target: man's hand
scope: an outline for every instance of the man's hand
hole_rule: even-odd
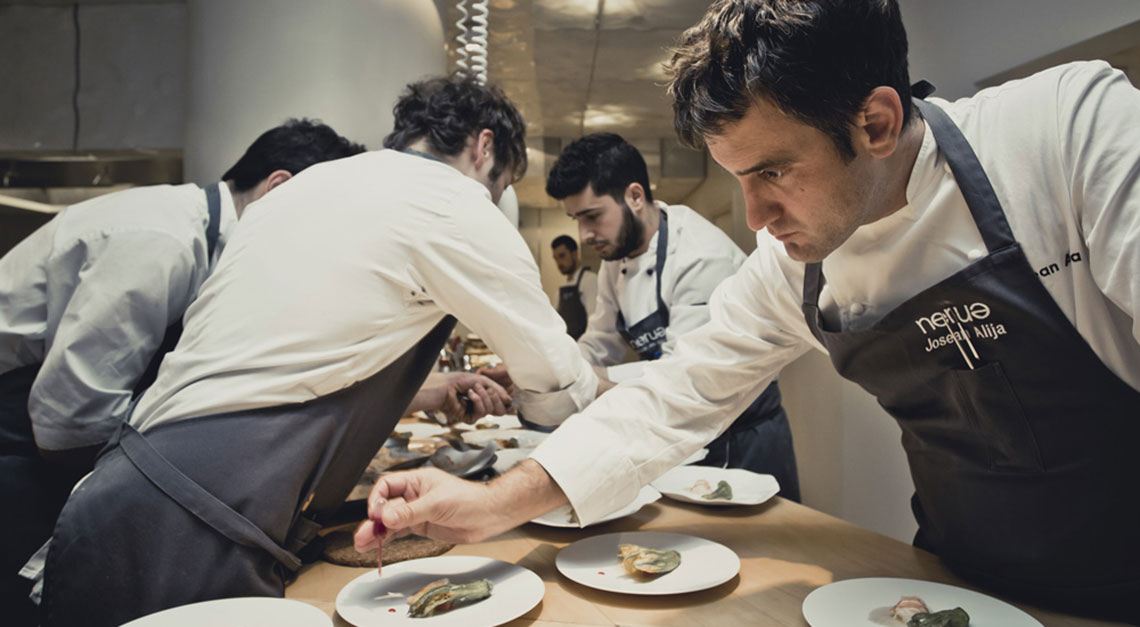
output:
[[[408,412],[421,411],[444,411],[450,425],[461,421],[471,423],[489,414],[498,415],[508,414],[511,407],[511,398],[507,390],[490,378],[466,372],[454,372],[450,373],[432,373],[418,391],[408,408]]]
[[[565,496],[539,463],[528,459],[504,475],[488,483],[466,481],[432,468],[381,475],[369,495],[369,519],[358,528],[354,537],[355,549],[363,552],[378,546],[371,521],[379,518],[387,529],[383,541],[412,533],[451,543],[473,543],[500,534],[568,502]]]
[[[492,379],[512,393],[514,393],[514,385],[512,380],[508,373],[507,365],[503,364],[499,364],[492,367],[485,367],[477,370],[477,374],[483,375]]]

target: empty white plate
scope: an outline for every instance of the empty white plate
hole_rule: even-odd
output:
[[[639,531],[598,535],[578,541],[562,549],[556,557],[556,567],[566,577],[585,586],[615,592],[644,595],[661,595],[691,592],[714,587],[731,579],[739,572],[740,560],[732,550],[718,543],[701,538],[680,534]],[[627,543],[660,550],[677,550],[681,556],[681,563],[675,570],[651,579],[644,579],[627,573],[622,566],[618,546]]]
[[[835,582],[816,589],[805,598],[802,607],[804,617],[812,627],[845,627],[880,626],[901,627],[901,622],[890,617],[890,609],[904,596],[915,596],[921,598],[927,607],[933,612],[961,607],[970,616],[970,627],[1042,627],[1041,623],[1021,610],[1001,600],[970,590],[946,584],[911,579],[891,578],[862,578]]]
[[[627,516],[637,512],[645,505],[657,501],[662,496],[657,490],[650,486],[644,486],[632,502],[625,506],[605,516],[592,524],[599,524]],[[581,523],[571,519],[572,509],[570,505],[564,505],[542,516],[535,518],[531,522],[554,527],[575,528],[582,527]]]
[[[374,569],[350,582],[339,593],[336,600],[336,611],[348,622],[358,627],[409,625],[433,627],[472,627],[478,625],[499,625],[521,616],[540,602],[544,595],[545,587],[538,575],[523,567],[484,557],[468,556],[441,556],[406,561],[384,566],[381,575]],[[454,583],[465,583],[481,579],[491,580],[493,587],[490,598],[431,617],[415,618],[408,616],[407,598],[429,583],[447,577]]]
[[[213,627],[254,627],[272,624],[276,627],[330,627],[334,624],[324,612],[315,607],[296,600],[268,597],[238,597],[200,602],[168,609],[126,623],[121,627],[199,627],[206,625]]]
[[[699,466],[680,466],[670,470],[650,484],[667,497],[686,502],[707,505],[756,505],[766,501],[777,494],[780,488],[776,479],[771,475],[755,473],[741,469],[727,469]],[[732,491],[732,499],[705,499],[703,495],[716,488],[720,480],[727,481]]]

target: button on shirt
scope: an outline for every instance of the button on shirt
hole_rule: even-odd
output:
[[[209,220],[205,192],[195,185],[163,186],[130,189],[105,195],[66,208],[0,259],[0,374],[25,365],[42,364],[29,396],[29,411],[38,447],[49,450],[62,450],[104,443],[129,410],[133,388],[161,343],[167,327],[179,320],[210,271],[205,230]],[[220,186],[221,220],[216,259],[237,220],[228,187]]]
[[[661,279],[661,296],[669,311],[669,324],[662,350],[663,356],[671,353],[680,335],[700,326],[709,320],[708,301],[715,287],[735,272],[746,256],[724,232],[689,207],[679,205],[669,206],[657,200],[657,206],[668,214],[669,246]],[[658,309],[656,267],[658,234],[654,233],[646,251],[637,257],[603,262],[600,270],[598,307],[590,319],[586,332],[579,340],[579,348],[592,365],[607,366],[608,379],[617,382],[638,376],[647,362],[642,361],[620,364],[629,348],[617,329],[617,314],[621,311],[627,324],[633,325]]]
[[[583,407],[595,396],[597,380],[542,290],[537,266],[522,238],[491,201],[488,189],[444,163],[385,149],[310,167],[247,208],[218,267],[187,314],[179,347],[167,356],[153,386],[144,394],[130,420],[142,430],[184,418],[303,402],[341,390],[376,373],[410,349],[445,316],[451,313],[482,338],[510,366],[519,404],[528,417],[556,416],[559,421]]]
[[[1057,67],[955,102],[929,99],[948,113],[972,145],[992,183],[1015,236],[1049,294],[1107,367],[1134,389],[1140,389],[1140,329],[1135,322],[1140,303],[1140,94],[1122,73],[1099,61]],[[782,367],[811,348],[823,349],[810,333],[801,311],[804,265],[789,258],[780,243],[763,232],[757,235],[758,247],[737,274],[720,286],[711,301],[711,323],[681,339],[668,363],[647,365],[644,376],[605,394],[582,414],[571,417],[533,454],[566,493],[584,524],[633,499],[639,488],[709,441],[755,397],[741,392],[771,381]],[[928,127],[906,189],[907,205],[883,219],[861,227],[822,263],[828,281],[821,298],[825,318],[847,331],[868,328],[902,302],[971,264],[986,248]],[[861,316],[846,316],[856,302],[865,308]],[[1058,385],[1063,384],[1065,363],[1058,363]]]

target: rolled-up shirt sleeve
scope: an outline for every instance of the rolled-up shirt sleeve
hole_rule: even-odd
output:
[[[163,232],[133,231],[104,233],[87,237],[63,247],[47,260],[46,279],[49,330],[55,324],[42,366],[29,395],[29,411],[38,447],[47,450],[62,450],[98,444],[107,440],[119,422],[127,416],[134,387],[160,346],[167,327],[179,319],[194,296],[196,265],[193,251],[184,243]]]
[[[647,365],[642,376],[623,383],[600,397],[583,412],[570,418],[535,450],[534,456],[567,495],[580,520],[586,525],[633,500],[641,487],[665,472],[716,437],[773,380],[782,367],[811,348],[804,334],[809,334],[799,312],[799,293],[788,287],[796,281],[784,275],[774,255],[754,254],[738,272],[715,291],[710,307],[711,321],[681,338],[672,355]]]
[[[528,421],[545,426],[556,425],[591,402],[596,394],[598,378],[580,354],[574,340],[567,334],[564,322],[551,305],[541,287],[538,267],[521,237],[485,197],[467,200],[471,205],[440,217],[438,228],[420,249],[414,271],[432,299],[442,310],[455,316],[479,335],[507,366],[517,391],[515,401]]]

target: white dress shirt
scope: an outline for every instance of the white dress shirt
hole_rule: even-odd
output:
[[[1014,235],[1051,296],[1108,368],[1133,388],[1140,390],[1140,165],[1140,94],[1122,73],[1099,61],[1057,67],[955,102],[929,99],[949,113],[975,150],[997,194]],[[781,244],[763,232],[757,235],[758,248],[736,274],[713,294],[710,323],[681,339],[668,363],[648,365],[643,376],[605,394],[581,414],[571,417],[537,449],[534,455],[566,493],[582,521],[588,523],[633,499],[639,488],[715,437],[774,377],[783,366],[811,348],[824,349],[811,334],[801,311],[804,264],[789,259]],[[906,189],[907,206],[860,229],[822,263],[827,284],[820,298],[824,316],[845,330],[867,329],[899,304],[988,254],[959,189],[928,128]],[[1058,363],[1058,385],[1064,384],[1064,363]]]
[[[67,208],[0,259],[0,374],[25,365],[43,364],[30,392],[29,411],[38,447],[58,451],[105,442],[129,410],[133,388],[162,342],[167,327],[179,320],[211,269],[205,232],[209,220],[205,193],[195,185],[132,188],[98,197]],[[237,218],[227,185],[221,184],[220,233],[215,255],[217,259]]]
[[[597,378],[581,356],[541,288],[538,269],[524,241],[490,199],[487,188],[447,164],[396,151],[382,150],[310,167],[248,207],[217,268],[186,315],[185,329],[178,347],[164,361],[154,385],[142,397],[130,421],[142,430],[184,418],[298,403],[328,395],[370,377],[400,357],[448,314],[456,316],[508,364],[519,392],[516,401],[530,420],[559,421],[587,405],[596,394]]]
[[[668,215],[668,249],[661,280],[661,296],[669,311],[669,323],[661,354],[670,355],[680,336],[709,321],[708,301],[715,288],[738,269],[747,257],[724,232],[691,208],[680,205],[669,206],[657,200],[658,207]],[[615,382],[639,376],[648,362],[640,361],[622,364],[628,345],[617,330],[617,314],[621,311],[627,325],[633,325],[658,310],[656,273],[658,233],[654,233],[645,252],[635,257],[603,262],[599,275],[598,307],[591,317],[586,332],[579,340],[579,349],[592,366],[607,366],[607,378]]]
[[[595,309],[597,299],[598,279],[598,274],[589,269],[584,266],[580,266],[567,280],[564,285],[569,286],[578,285],[580,299],[588,317],[592,315]]]

